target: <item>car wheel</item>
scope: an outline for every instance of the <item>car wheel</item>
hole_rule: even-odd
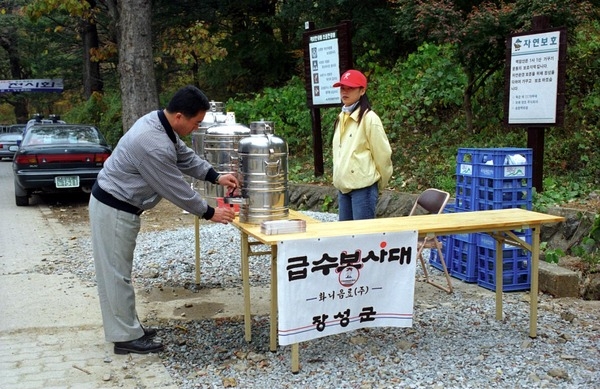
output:
[[[29,204],[29,197],[27,196],[19,196],[15,195],[15,202],[17,206],[28,206]]]
[[[17,182],[16,177],[14,181],[15,202],[17,206],[25,206],[29,205],[29,196],[26,190],[19,186]]]

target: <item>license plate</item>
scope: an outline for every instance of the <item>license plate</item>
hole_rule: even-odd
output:
[[[56,177],[55,178],[55,184],[57,188],[71,188],[78,187],[80,186],[79,177],[80,176],[58,176]]]
[[[16,151],[18,150],[18,146],[14,145],[16,146],[9,146],[9,151],[17,152]]]

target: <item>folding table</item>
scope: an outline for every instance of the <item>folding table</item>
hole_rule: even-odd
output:
[[[262,234],[260,225],[243,223],[237,217],[232,224],[241,231],[241,249],[242,275],[245,310],[244,314],[245,336],[246,341],[251,341],[250,291],[249,278],[249,257],[259,255],[271,254],[271,262],[270,350],[275,351],[277,346],[277,242],[311,238],[336,237],[385,232],[398,232],[418,229],[419,237],[461,234],[478,232],[487,233],[496,240],[496,288],[495,292],[496,308],[496,319],[502,320],[502,278],[503,263],[502,248],[505,243],[520,247],[531,252],[531,272],[529,336],[534,339],[537,335],[538,267],[539,266],[540,230],[542,225],[564,221],[563,217],[540,213],[517,208],[497,210],[478,211],[404,217],[379,218],[366,220],[335,222],[319,222],[299,212],[290,210],[289,219],[306,219],[306,232],[274,235]],[[299,369],[299,351],[298,344],[292,344],[292,372],[297,373]],[[532,229],[532,243],[530,244],[518,237],[512,230]],[[252,247],[263,244],[271,248],[267,251],[253,252]]]

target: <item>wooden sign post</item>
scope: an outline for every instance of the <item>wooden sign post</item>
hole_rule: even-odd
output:
[[[566,57],[567,41],[565,28],[547,29],[548,24],[547,17],[535,17],[533,31],[511,35],[506,44],[505,93],[505,126],[527,127],[528,135],[528,148],[533,148],[533,185],[538,193],[543,191],[543,171],[544,137],[545,127],[552,126],[562,126],[564,122],[565,90]]]
[[[339,92],[333,85],[344,71],[352,68],[352,57],[350,27],[351,29],[351,21],[345,21],[337,26],[323,29],[315,30],[313,22],[306,22],[303,37],[304,63],[305,73],[305,87],[307,94],[307,105],[311,109],[314,167],[315,176],[320,176],[324,174],[322,135],[320,107],[339,107],[341,103]]]

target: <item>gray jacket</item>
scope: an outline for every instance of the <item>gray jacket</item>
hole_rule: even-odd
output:
[[[209,211],[211,218],[214,211],[186,180],[184,174],[200,180],[213,179],[218,174],[207,161],[200,157],[175,134],[176,143],[172,142],[159,119],[157,111],[153,111],[138,119],[131,128],[122,137],[112,154],[105,163],[97,178],[97,183],[102,189],[118,199],[144,210],[152,209],[163,197],[177,206],[201,218]]]

